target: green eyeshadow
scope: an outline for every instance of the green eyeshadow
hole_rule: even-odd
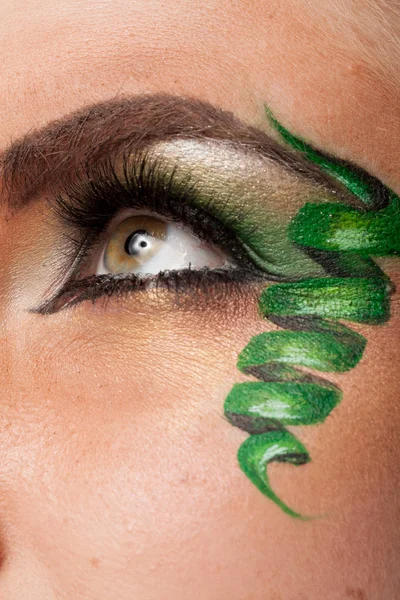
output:
[[[195,191],[191,202],[204,209],[234,232],[248,255],[259,268],[274,278],[293,280],[327,275],[327,271],[323,263],[315,260],[287,236],[288,226],[304,204],[304,197],[317,204],[340,202],[337,194],[318,186],[291,172],[282,165],[262,157],[253,149],[239,149],[234,146],[214,140],[203,141],[182,139],[159,144],[154,148],[154,152],[163,169],[173,171],[177,182],[189,179],[193,182]]]

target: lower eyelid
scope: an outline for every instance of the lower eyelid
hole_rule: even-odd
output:
[[[258,271],[238,268],[222,269],[205,269],[198,270],[189,269],[177,271],[165,272],[145,278],[133,276],[97,276],[72,282],[64,291],[31,312],[43,315],[51,315],[63,310],[72,308],[83,302],[89,301],[93,303],[102,298],[118,298],[139,292],[172,292],[179,296],[183,294],[189,297],[193,294],[193,298],[200,293],[207,294],[214,292],[220,287],[229,287],[231,292],[241,286],[251,285],[266,281],[265,275]]]

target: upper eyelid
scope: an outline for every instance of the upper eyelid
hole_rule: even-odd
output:
[[[159,157],[150,150],[143,151],[133,156],[128,148],[124,153],[111,154],[104,160],[90,166],[86,165],[84,169],[75,173],[75,178],[81,176],[81,180],[69,182],[65,187],[63,195],[58,195],[55,200],[56,212],[63,222],[74,226],[75,230],[88,232],[86,248],[90,251],[119,210],[141,208],[169,216],[156,205],[151,207],[148,196],[156,179],[163,181],[156,189],[155,198],[159,195],[178,195],[178,202],[183,206],[187,204],[196,206],[195,202],[190,203],[190,196],[196,193],[196,181],[185,181],[180,184],[183,188],[181,195],[175,181],[174,170],[166,175]],[[147,203],[136,206],[132,196],[136,193],[136,202],[140,197],[140,192],[143,188],[147,197]],[[230,243],[232,248],[236,249],[241,245],[237,243],[237,236],[231,231]],[[229,145],[235,154],[243,150],[238,144],[229,142]],[[218,220],[218,211],[214,208],[212,214],[213,221]],[[247,263],[252,262],[254,267],[258,262],[252,261],[247,253]],[[245,255],[242,244],[240,255],[243,261]],[[214,144],[227,144],[224,140],[214,141]],[[225,221],[223,228],[225,231],[230,230]],[[49,197],[50,207],[54,202],[54,198]],[[190,226],[192,222],[183,219],[186,224]],[[184,217],[183,213],[179,211],[179,218]],[[205,211],[197,206],[196,211]],[[229,200],[225,199],[224,203],[229,205]],[[274,273],[270,271],[269,275],[273,277]],[[332,194],[332,184],[329,187]],[[92,204],[95,198],[96,204]],[[208,219],[212,216],[207,214]]]
[[[51,208],[55,207],[62,216],[62,204],[71,204],[71,200],[81,193],[82,183],[86,184],[87,189],[91,186],[95,187],[98,182],[104,181],[104,173],[109,178],[112,171],[113,179],[111,183],[115,186],[123,186],[124,175],[121,165],[130,163],[133,168],[135,164],[140,163],[142,159],[151,156],[156,146],[147,147],[133,156],[130,149],[123,151],[119,149],[94,163],[86,162],[76,168],[72,176],[61,182],[61,186],[56,193],[47,193],[47,202]],[[308,184],[313,183],[319,190],[324,189],[327,193],[349,200],[349,194],[342,187],[312,164],[298,157],[296,153],[289,151],[290,160],[288,164],[280,157],[277,161],[273,160],[271,165],[275,168],[281,168],[290,175],[296,175],[297,180],[300,171],[300,181]],[[243,157],[249,157],[249,147],[238,143],[224,140],[216,140],[212,138],[203,137],[200,142],[211,141],[216,144],[228,145],[234,153],[239,155],[243,152]],[[260,147],[252,150],[260,158],[269,160],[270,156],[262,151]],[[154,156],[150,159],[156,168],[163,163]],[[283,146],[276,144],[284,152],[288,152]],[[293,160],[300,161],[294,167]],[[78,218],[74,224],[78,226]],[[69,216],[71,216],[71,210],[68,210]],[[178,136],[179,140],[186,139]],[[196,181],[192,186],[196,188]],[[174,141],[173,137],[170,141]]]
[[[261,130],[244,124],[232,114],[198,100],[164,95],[146,95],[106,102],[82,109],[73,114],[28,135],[14,143],[0,155],[0,167],[3,180],[2,199],[15,211],[40,197],[44,191],[55,194],[66,184],[73,182],[74,174],[82,168],[90,169],[107,156],[116,156],[124,147],[133,152],[140,151],[159,141],[181,138],[202,140],[209,139],[233,144],[239,149],[251,149],[305,180],[324,186],[335,187],[331,180],[317,168]]]
[[[329,176],[316,165],[311,163],[300,153],[287,148],[282,144],[273,140],[260,131],[260,132],[269,142],[265,144],[253,144],[204,136],[197,138],[193,136],[173,136],[160,141],[165,143],[183,140],[198,142],[211,142],[217,145],[221,143],[221,148],[227,146],[239,155],[248,156],[250,152],[279,169],[284,173],[295,177],[301,182],[312,185],[344,199],[349,199],[349,194],[336,180]],[[56,196],[70,197],[75,189],[76,183],[80,180],[90,180],[95,181],[101,178],[101,174],[112,165],[114,169],[116,164],[124,161],[129,162],[129,157],[142,156],[151,154],[156,145],[152,143],[147,144],[137,152],[133,152],[130,148],[126,149],[126,142],[114,148],[112,152],[108,152],[92,161],[90,158],[76,164],[74,171],[68,174],[58,182],[55,187],[50,188],[46,196],[50,204]]]
[[[93,264],[93,255],[100,251],[108,236],[119,221],[123,221],[123,213],[128,214],[131,210],[155,213],[165,217],[174,217],[174,221],[181,221],[195,233],[224,250],[229,250],[230,254],[244,267],[255,272],[260,272],[239,241],[237,235],[225,225],[215,216],[207,213],[201,208],[191,204],[189,196],[197,193],[195,186],[189,181],[176,185],[174,181],[174,173],[168,175],[167,183],[164,182],[162,169],[158,169],[158,159],[152,159],[152,166],[145,167],[150,154],[142,153],[133,161],[126,157],[133,171],[139,168],[136,202],[131,185],[136,182],[121,182],[120,161],[116,173],[112,158],[108,162],[108,171],[105,165],[101,165],[99,179],[93,173],[71,189],[68,195],[57,196],[55,208],[53,197],[49,201],[49,207],[56,218],[56,222],[68,227],[67,240],[72,247],[66,254],[67,258],[63,267],[57,272],[57,276],[64,283],[57,285],[55,281],[52,290],[61,289],[72,281],[80,279],[80,274]],[[154,186],[155,199],[160,202],[156,207],[149,205],[149,195]],[[163,195],[175,204],[164,204]],[[58,295],[57,291],[51,293],[51,297]],[[169,212],[174,207],[177,212]],[[100,218],[96,216],[100,210]],[[185,214],[188,209],[190,216]]]

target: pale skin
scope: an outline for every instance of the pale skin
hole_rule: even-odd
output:
[[[40,274],[32,269],[44,256],[40,242],[41,207],[34,205],[12,218],[2,209],[0,224],[1,409],[0,414],[0,541],[3,559],[0,571],[1,600],[127,599],[144,600],[343,600],[394,600],[400,596],[399,559],[399,431],[400,296],[393,296],[391,321],[381,327],[356,327],[370,341],[363,362],[350,374],[333,377],[344,391],[345,400],[324,425],[299,431],[313,459],[307,467],[273,466],[269,470],[276,490],[304,513],[328,515],[307,524],[291,520],[249,483],[237,466],[236,451],[246,436],[223,420],[223,401],[233,384],[243,379],[236,369],[236,356],[253,335],[269,328],[257,315],[257,295],[250,289],[232,301],[202,304],[179,310],[168,297],[153,303],[144,295],[111,302],[106,312],[84,302],[77,311],[44,317],[27,312],[26,307],[40,288]],[[399,63],[382,52],[381,36],[365,3],[359,16],[360,31],[330,2],[181,0],[177,2],[118,0],[111,2],[21,0],[0,9],[0,149],[29,131],[88,105],[124,95],[158,92],[198,98],[230,111],[249,124],[266,129],[262,105],[267,102],[285,125],[324,150],[356,163],[400,193],[400,89],[393,84]],[[381,262],[394,282],[400,283],[398,258]],[[399,27],[400,17],[382,7],[394,31]]]

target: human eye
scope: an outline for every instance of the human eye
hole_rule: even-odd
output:
[[[34,311],[40,314],[51,314],[88,300],[95,301],[103,297],[120,296],[133,292],[164,289],[177,292],[228,284],[238,285],[263,279],[263,271],[256,266],[245,250],[239,238],[232,229],[199,205],[196,187],[188,177],[176,181],[175,170],[165,170],[157,159],[147,153],[133,158],[121,157],[116,161],[108,161],[90,175],[86,174],[64,193],[57,196],[52,212],[70,247],[61,285],[53,295]]]
[[[265,282],[288,282],[327,276],[331,271],[321,253],[308,251],[288,236],[289,225],[306,201],[327,206],[344,202],[357,209],[360,203],[354,195],[328,175],[311,165],[301,156],[285,148],[262,131],[244,126],[232,117],[215,113],[215,122],[209,122],[209,115],[189,119],[178,103],[180,134],[174,119],[172,131],[162,121],[158,126],[156,120],[145,137],[135,120],[125,138],[121,138],[120,122],[115,118],[116,140],[110,135],[98,149],[88,145],[85,153],[71,154],[68,160],[74,168],[63,172],[60,182],[54,179],[58,164],[53,169],[53,192],[47,195],[46,216],[56,234],[50,243],[52,259],[45,262],[50,268],[44,273],[42,289],[28,305],[29,312],[48,315],[84,302],[124,296],[138,292],[180,292],[200,298],[199,291],[209,299],[224,288],[228,294]],[[374,269],[367,260],[360,256],[359,267]],[[42,166],[47,172],[49,158],[53,154],[48,151]],[[26,189],[35,188],[34,172]],[[54,140],[57,149],[59,131],[55,130]],[[39,265],[32,263],[32,274]]]
[[[133,274],[139,276],[157,275],[158,273],[173,270],[211,268],[221,268],[232,264],[227,255],[203,241],[179,223],[174,223],[155,213],[146,214],[138,212],[129,216],[125,215],[123,219],[110,233],[100,256],[96,261],[96,275],[106,275]]]

